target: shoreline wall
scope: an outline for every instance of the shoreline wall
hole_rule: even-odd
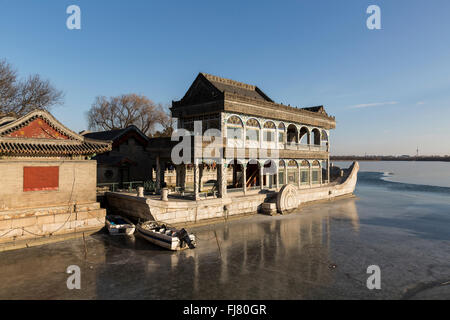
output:
[[[106,210],[100,208],[99,203],[95,202],[89,203],[82,203],[67,205],[39,207],[8,210],[0,212],[0,244],[5,244],[26,241],[49,239],[54,236],[85,232],[94,232],[103,228],[105,224],[105,220]]]

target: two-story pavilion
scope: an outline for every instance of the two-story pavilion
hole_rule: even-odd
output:
[[[177,129],[172,137],[151,139],[146,149],[152,156],[151,164],[156,170],[156,188],[160,189],[165,180],[165,173],[169,174],[172,182],[175,168],[176,187],[174,193],[168,195],[167,189],[162,192],[162,196],[111,192],[106,195],[111,211],[139,219],[155,220],[171,224],[195,223],[200,220],[223,219],[233,216],[260,212],[266,214],[286,213],[297,209],[299,205],[318,201],[335,199],[352,195],[356,185],[359,166],[356,162],[348,169],[338,171],[330,182],[329,158],[330,146],[330,130],[335,128],[335,119],[327,114],[323,106],[304,108],[296,108],[276,103],[257,87],[243,83],[206,74],[200,73],[181,100],[172,102],[171,112],[177,123]]]
[[[330,130],[335,128],[335,118],[327,114],[323,106],[304,108],[297,108],[276,103],[261,90],[255,86],[203,73],[200,73],[180,101],[173,101],[171,109],[172,116],[177,119],[178,129],[185,129],[193,132],[200,122],[203,134],[209,129],[218,129],[221,133],[223,152],[220,157],[210,158],[193,153],[193,162],[194,178],[194,195],[197,200],[202,190],[201,174],[203,166],[213,164],[217,169],[219,195],[224,198],[228,193],[239,191],[246,194],[254,190],[269,189],[277,190],[282,186],[289,183],[302,188],[312,188],[329,183]],[[181,175],[187,166],[181,164]],[[183,188],[183,182],[180,178],[179,186]],[[200,147],[198,142],[194,149]],[[203,140],[202,146],[206,146]]]

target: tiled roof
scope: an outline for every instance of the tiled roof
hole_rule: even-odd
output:
[[[47,111],[39,110],[35,110],[20,118],[10,121],[0,121],[0,156],[58,156],[89,155],[103,153],[111,150],[111,142],[101,141],[86,138],[77,134],[61,124]],[[36,134],[36,130],[39,130],[40,134]]]
[[[95,132],[90,132],[83,135],[84,137],[92,139],[110,141],[114,141],[118,139],[127,133],[131,131],[134,131],[138,133],[141,137],[147,141],[148,141],[149,138],[139,130],[136,126],[132,125],[126,128]]]
[[[112,141],[121,136],[126,130],[127,129],[113,129],[115,130],[104,131],[94,132],[90,132],[82,135],[85,137],[99,140],[103,140]]]
[[[229,112],[259,116],[263,115],[268,118],[286,121],[292,121],[293,117],[297,122],[310,125],[319,126],[331,129],[335,128],[336,122],[334,117],[327,114],[323,106],[299,108],[274,102],[256,86],[204,73],[200,73],[194,81],[182,99],[178,101],[172,101],[171,111],[173,116],[180,118],[197,116],[206,113]]]
[[[33,141],[26,141],[29,139],[17,139],[7,140],[0,137],[0,155],[43,155],[47,156],[54,155],[88,155],[106,152],[111,150],[110,145],[105,143],[101,144],[97,143],[92,143],[85,141],[81,143],[74,144],[60,143],[56,144]]]
[[[240,82],[230,79],[228,79],[212,75],[204,73],[201,73],[212,85],[222,92],[226,92],[238,94],[242,96],[265,101],[274,102],[269,97],[256,86]]]

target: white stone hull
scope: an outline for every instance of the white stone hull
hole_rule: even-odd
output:
[[[338,197],[352,194],[355,189],[357,181],[357,175],[359,170],[359,166],[358,162],[354,162],[350,168],[351,172],[349,173],[347,177],[342,183],[334,185],[328,185],[320,187],[308,189],[299,189],[297,195],[300,201],[299,204],[311,202],[311,201],[328,200]]]
[[[253,193],[249,192],[245,195],[234,194],[224,198],[211,199],[194,201],[164,201],[141,197],[128,194],[114,193],[106,193],[109,209],[115,212],[115,213],[145,220],[152,220],[172,224],[176,224],[195,223],[203,220],[214,219],[226,219],[232,216],[247,214],[254,214],[260,212],[269,195],[274,195],[274,193],[260,193],[254,189]],[[328,185],[309,188],[296,188],[296,197],[299,205],[315,201],[328,200],[352,194],[356,186],[359,166],[356,161],[351,167],[351,171],[342,183],[334,185]]]

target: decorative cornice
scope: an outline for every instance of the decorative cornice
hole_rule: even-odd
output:
[[[292,112],[296,114],[308,116],[315,118],[320,118],[335,123],[335,117],[328,115],[325,111],[321,112],[315,112],[303,109],[276,103],[274,102],[270,102],[251,98],[232,93],[225,93],[225,102],[238,102],[247,103],[260,106],[269,108],[273,110],[281,110],[289,112]]]
[[[250,115],[256,117],[280,121],[284,121],[288,123],[295,123],[320,127],[326,129],[334,129],[336,125],[335,119],[330,117],[305,110],[293,108],[275,104],[265,103],[260,104],[253,101],[245,100],[248,98],[229,99],[225,101],[224,111],[235,114]],[[289,109],[282,108],[284,107],[289,108]],[[296,110],[294,113],[292,109]]]

